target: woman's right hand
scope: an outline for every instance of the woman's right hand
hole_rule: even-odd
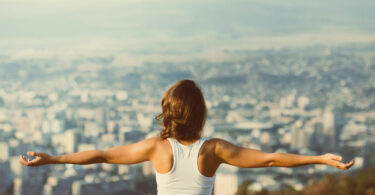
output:
[[[353,166],[355,162],[354,159],[347,163],[345,163],[341,162],[342,158],[341,156],[336,155],[329,153],[328,153],[321,156],[322,160],[322,164],[330,165],[330,166],[338,168],[344,170],[346,170]]]
[[[20,155],[20,159],[19,163],[24,165],[32,167],[37,166],[49,164],[51,163],[51,156],[45,153],[31,152],[27,152],[28,157],[29,156],[32,156],[37,157],[31,160],[22,155]]]

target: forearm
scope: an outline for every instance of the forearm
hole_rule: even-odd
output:
[[[68,154],[57,156],[51,156],[50,163],[48,164],[78,164],[83,165],[97,163],[101,163],[105,162],[105,157],[104,159],[103,151],[97,150],[92,150],[90,151],[86,151],[75,153]]]
[[[305,165],[314,164],[323,164],[322,156],[308,156],[292,154],[284,153],[272,153],[274,154],[270,154],[270,160],[268,164],[268,166],[285,167],[293,167]]]

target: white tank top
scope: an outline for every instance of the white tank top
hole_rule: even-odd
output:
[[[168,138],[168,140],[171,145],[173,153],[173,165],[171,169],[168,173],[161,174],[156,171],[156,179],[157,185],[158,195],[212,195],[213,186],[215,179],[215,175],[211,177],[207,177],[201,174],[198,168],[198,157],[200,149],[202,145],[206,140],[206,139],[201,138],[193,144],[186,146],[180,143],[176,140],[172,138]]]

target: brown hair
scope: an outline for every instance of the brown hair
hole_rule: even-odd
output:
[[[180,80],[169,88],[164,95],[161,102],[162,109],[162,113],[155,117],[157,120],[161,121],[160,123],[163,127],[160,133],[161,138],[165,139],[170,137],[179,140],[192,141],[200,138],[203,127],[204,126],[207,114],[207,110],[203,95],[198,85],[194,81],[190,80]]]

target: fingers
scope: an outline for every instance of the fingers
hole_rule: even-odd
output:
[[[328,152],[325,156],[327,160],[327,163],[325,164],[344,170],[346,170],[352,167],[354,164],[355,163],[354,160],[349,161],[351,162],[345,163],[341,162],[343,158],[342,157],[342,156],[337,155],[329,153]]]
[[[349,162],[350,163],[345,164],[346,168],[347,169],[348,169],[354,165],[355,161],[354,159]]]
[[[28,166],[25,158],[23,155],[18,156],[20,157],[19,163],[23,165]]]
[[[342,160],[342,156],[336,155],[335,154],[327,153],[326,156],[331,159],[333,160],[340,161]]]
[[[27,155],[32,156],[39,156],[40,154],[36,152],[27,152]]]
[[[20,158],[19,163],[26,166],[34,166],[38,164],[36,164],[38,160],[36,159],[31,160],[31,159],[24,157],[26,156],[20,155],[19,158]]]
[[[355,162],[356,161],[352,160],[349,162],[345,164],[343,163],[336,164],[338,165],[335,167],[342,169],[342,170],[346,170],[350,168],[354,165]]]
[[[334,167],[339,168],[343,170],[346,170],[350,168],[354,165],[355,162],[354,159],[347,163],[338,162],[342,160],[342,156],[337,156],[339,155],[330,154],[334,156],[331,158],[337,162],[335,164],[334,162]]]
[[[334,155],[332,159],[334,160],[341,161],[342,159],[342,157],[340,156]]]
[[[30,159],[28,159],[24,156],[22,155],[18,156],[20,157],[19,163],[26,166],[30,166]]]

